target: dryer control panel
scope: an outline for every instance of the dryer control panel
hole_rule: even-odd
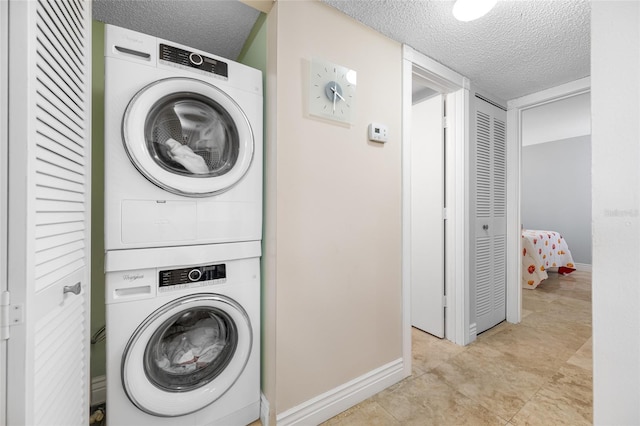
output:
[[[191,52],[180,48],[164,44],[160,44],[159,53],[159,59],[169,62],[181,65],[186,67],[193,68],[213,74],[217,76],[228,77],[228,63],[194,52]]]
[[[210,265],[169,270],[163,270],[159,272],[158,291],[163,292],[181,289],[197,287],[214,284],[221,284],[226,282],[226,264],[218,264],[216,265]]]

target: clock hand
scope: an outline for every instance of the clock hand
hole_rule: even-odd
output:
[[[335,86],[330,88],[334,95],[333,96],[333,111],[331,112],[335,113],[336,100],[337,91],[335,87]]]
[[[345,98],[336,90],[335,89],[335,94],[343,101],[345,101]]]

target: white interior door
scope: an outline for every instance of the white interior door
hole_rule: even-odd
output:
[[[476,302],[476,330],[478,334],[505,320],[506,314],[506,111],[476,97],[475,127],[476,131],[475,146],[475,221],[474,253],[475,259],[471,273],[475,278]]]
[[[444,101],[442,95],[437,95],[413,105],[412,114],[411,153],[411,325],[438,337],[444,337],[445,316],[444,307],[444,197]]]
[[[6,414],[8,424],[45,425],[88,425],[89,403],[90,201],[91,23],[90,2],[80,0],[50,1],[46,0],[32,1],[9,0],[8,5],[9,56],[8,193],[8,245],[9,337],[7,341],[8,383]]]

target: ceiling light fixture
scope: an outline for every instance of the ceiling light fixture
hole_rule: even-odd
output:
[[[452,12],[455,18],[460,21],[467,22],[480,18],[489,12],[496,4],[497,0],[456,0]]]

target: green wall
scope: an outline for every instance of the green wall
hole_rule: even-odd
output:
[[[92,216],[91,243],[91,331],[92,335],[105,324],[105,290],[104,267],[104,145],[104,23],[93,20],[92,25],[92,197],[91,212]],[[90,374],[92,378],[106,374],[106,362],[105,341],[91,345],[90,357],[91,356]]]
[[[238,57],[237,61],[262,71],[263,91],[263,147],[264,145],[264,138],[266,138],[266,82],[267,60],[267,33],[266,14],[261,13],[245,44]],[[264,328],[265,321],[264,282],[264,275],[263,262],[261,262],[261,335],[263,339],[265,335]],[[261,372],[266,371],[263,362],[266,357],[262,356],[264,349],[264,344],[261,344]],[[265,221],[264,214],[265,210],[263,208],[263,246],[262,251],[264,254],[264,227]],[[265,185],[263,181],[263,194],[265,194]]]

